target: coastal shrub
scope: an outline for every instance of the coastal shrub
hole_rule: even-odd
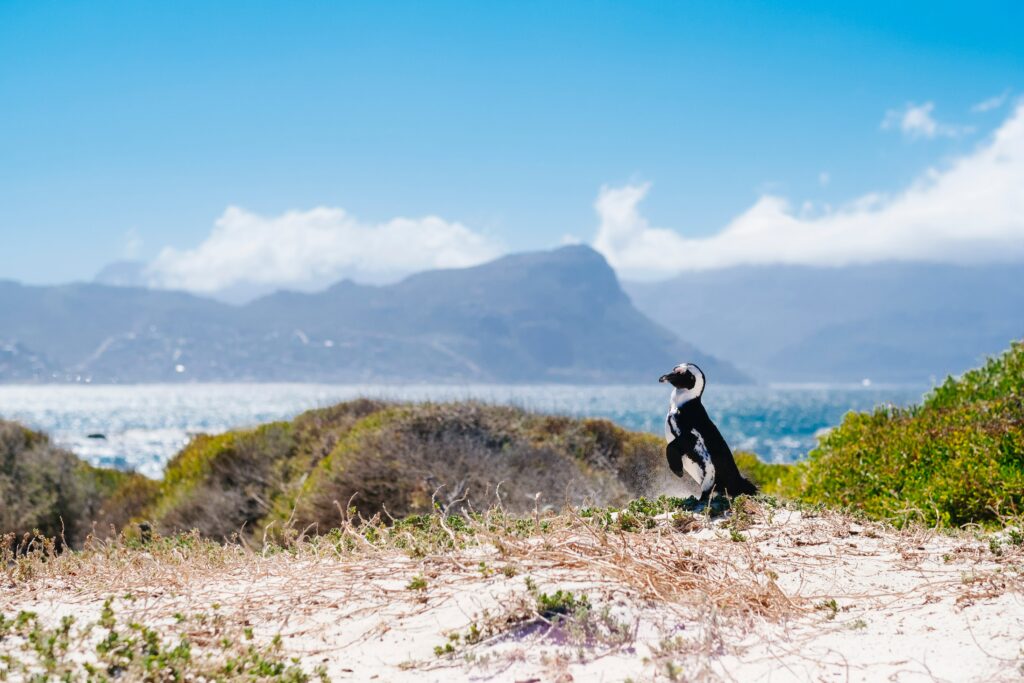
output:
[[[208,537],[224,539],[236,534],[249,535],[264,528],[274,509],[290,509],[302,484],[312,468],[331,452],[340,438],[362,419],[382,409],[386,403],[359,398],[326,408],[308,411],[289,422],[277,422],[246,430],[235,430],[216,436],[198,435],[168,463],[158,496],[147,511],[147,517],[155,522],[158,531],[165,533],[196,530]]]
[[[396,517],[429,511],[434,503],[447,508],[485,508],[499,501],[508,511],[521,512],[540,506],[586,501],[621,502],[639,493],[641,460],[648,470],[662,459],[662,447],[656,438],[632,434],[605,421],[536,415],[520,409],[470,403],[397,405],[362,419],[313,470],[294,504],[294,522],[300,526],[317,525],[322,529],[338,524],[348,500],[365,517],[385,510]]]
[[[344,402],[328,407],[311,410],[301,414],[294,419],[293,423],[296,445],[296,451],[290,464],[294,470],[288,472],[288,478],[293,479],[308,473],[321,460],[332,452],[340,439],[346,434],[362,419],[391,405],[383,401],[360,398]]]
[[[149,513],[163,533],[195,529],[205,536],[224,540],[236,533],[244,533],[258,523],[270,510],[270,501],[286,487],[289,470],[288,466],[296,446],[292,424],[284,422],[275,422],[250,430],[229,432],[216,436],[201,435],[196,437],[168,463],[160,495]]]
[[[744,451],[739,451],[734,454],[737,465],[742,474],[755,484],[761,493],[774,496],[796,497],[800,495],[801,478],[803,463],[767,463],[761,460],[755,453]]]
[[[970,523],[995,523],[1002,517],[1020,515],[1024,509],[1024,343],[1014,343],[1008,351],[956,379],[951,378],[928,395],[920,406],[908,408],[882,407],[870,413],[849,413],[838,428],[827,434],[810,454],[807,463],[790,475],[800,482],[793,487],[804,500],[863,511],[867,515],[901,524],[916,520],[929,525],[958,526]]]
[[[0,535],[12,533],[19,536],[37,531],[43,535],[74,546],[80,545],[93,528],[105,529],[109,523],[121,524],[131,515],[136,514],[144,503],[132,498],[121,498],[116,508],[108,503],[123,486],[141,486],[146,480],[139,475],[90,466],[70,452],[53,445],[45,434],[31,430],[17,423],[0,420]]]
[[[69,536],[64,528],[66,523],[73,525],[83,514],[89,494],[87,483],[79,476],[82,463],[70,452],[53,446],[46,435],[28,429],[16,423],[0,421],[0,530],[20,534],[29,533],[36,529],[48,536]],[[69,542],[76,540],[72,532]]]
[[[83,527],[88,526],[88,533],[102,539],[114,537],[131,523],[141,518],[144,512],[152,503],[159,493],[160,483],[135,472],[125,472],[109,468],[91,467],[87,465],[82,469],[82,476],[88,483],[88,488],[93,494],[88,500],[88,505],[82,517],[79,526]],[[79,532],[79,538],[83,541],[86,534]]]
[[[350,502],[366,518],[385,511],[395,517],[431,511],[435,504],[455,512],[465,509],[485,509],[499,502],[514,512],[587,501],[610,505],[647,492],[650,475],[663,461],[663,446],[656,436],[628,432],[605,420],[591,420],[533,414],[522,409],[473,403],[403,404],[361,399],[307,412],[290,421],[213,436],[200,435],[171,460],[143,516],[162,534],[195,529],[206,537],[225,539],[235,534],[276,537],[283,530],[329,529],[341,523]],[[116,495],[125,496],[148,485],[138,481],[119,490]],[[140,491],[138,498],[145,499],[149,491]]]

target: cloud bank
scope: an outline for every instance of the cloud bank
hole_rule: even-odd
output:
[[[793,208],[785,198],[768,192],[716,234],[691,239],[669,228],[651,226],[638,207],[651,189],[650,183],[601,188],[594,206],[600,221],[593,244],[625,279],[664,279],[682,271],[720,268],[744,264],[795,264],[837,266],[886,260],[912,260],[963,263],[1024,260],[1024,102],[1020,102],[988,140],[941,169],[929,169],[908,188],[895,195],[869,194],[838,209]],[[505,250],[499,242],[462,224],[437,217],[396,218],[380,223],[364,223],[340,208],[323,207],[268,216],[231,206],[218,218],[209,236],[193,249],[165,248],[144,270],[144,280],[151,286],[212,294],[233,290],[264,292],[279,288],[317,289],[346,276],[365,282],[383,282],[420,270],[472,266],[500,256]],[[891,121],[906,134],[928,137],[943,135],[943,125],[931,119],[932,103],[909,108]],[[821,172],[819,184],[827,185],[829,173]],[[562,242],[578,241],[568,236]]]
[[[1024,103],[1018,103],[1011,115],[987,141],[941,170],[930,169],[902,193],[891,196],[867,195],[839,209],[815,215],[794,211],[787,200],[767,193],[715,235],[690,239],[672,230],[651,226],[637,208],[650,189],[649,183],[602,188],[594,205],[600,221],[594,244],[624,278],[652,280],[668,277],[685,270],[708,269],[744,264],[799,264],[835,266],[886,260],[916,260],[961,263],[1024,260]]]
[[[291,211],[275,216],[264,216],[232,205],[218,218],[210,235],[194,249],[180,250],[167,247],[146,268],[145,274],[151,286],[209,293],[245,286],[267,289],[286,287],[306,289],[324,286],[344,276],[371,282],[391,279],[419,270],[470,266],[492,259],[503,251],[497,243],[457,222],[449,222],[435,216],[412,219],[396,218],[380,224],[364,224],[340,208],[320,207],[305,211]]]

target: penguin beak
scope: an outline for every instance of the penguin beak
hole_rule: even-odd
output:
[[[663,374],[659,379],[659,383],[664,383],[668,381],[671,373],[667,374]]]

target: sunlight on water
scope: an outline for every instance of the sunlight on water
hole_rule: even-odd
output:
[[[188,385],[80,386],[71,385],[0,386],[0,417],[16,420],[50,433],[54,440],[95,464],[135,469],[150,476],[160,476],[164,465],[195,433],[212,433],[292,417],[305,410],[361,396],[415,401],[473,399],[498,404],[510,404],[541,412],[607,418],[627,428],[661,434],[669,394],[663,385],[638,386],[494,385],[460,386],[415,385],[411,386],[284,384],[200,384]],[[903,405],[917,401],[925,390],[921,387],[889,386],[795,386],[768,387],[710,386],[704,397],[705,405],[734,449],[753,450],[768,461],[787,462],[802,458],[815,443],[815,434],[838,423],[848,410],[867,410],[884,403]],[[89,438],[100,433],[105,438]]]

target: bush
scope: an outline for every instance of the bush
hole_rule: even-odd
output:
[[[252,537],[282,526],[330,528],[340,522],[349,499],[366,518],[385,511],[397,517],[431,511],[435,501],[453,513],[469,508],[486,509],[499,500],[508,511],[517,513],[567,503],[621,504],[648,491],[648,477],[663,464],[663,443],[655,436],[628,432],[604,420],[584,420],[533,414],[520,409],[471,403],[399,404],[357,400],[302,414],[293,420],[212,436],[198,435],[168,463],[163,481],[152,481],[138,475],[90,467],[69,452],[53,447],[45,436],[11,423],[0,424],[0,532],[28,533],[35,529],[48,536],[64,534],[70,543],[80,544],[92,528],[103,536],[145,519],[160,534],[194,530],[220,541],[236,534]]]
[[[68,451],[54,446],[46,435],[12,422],[0,420],[0,535],[13,533],[18,537],[36,531],[74,546],[80,545],[95,525],[101,532],[110,524],[121,525],[138,512],[152,494],[151,488],[143,497],[120,495],[114,505],[110,503],[122,488],[144,489],[148,480],[138,475],[90,466]]]
[[[275,422],[252,429],[231,431],[217,436],[199,435],[168,463],[157,500],[146,510],[159,532],[168,533],[196,529],[205,536],[223,540],[237,533],[248,535],[262,528],[274,508],[287,508],[312,468],[331,452],[340,438],[362,419],[382,409],[385,403],[361,399],[303,413],[291,422]]]
[[[803,464],[766,463],[760,460],[756,454],[744,451],[739,451],[734,454],[737,465],[743,475],[756,484],[761,493],[774,496],[796,497],[800,496],[801,478]]]
[[[338,524],[350,499],[361,514],[368,517],[386,511],[395,517],[431,511],[434,501],[454,512],[467,508],[487,509],[498,500],[512,513],[532,510],[538,499],[541,506],[590,501],[601,504],[621,503],[648,490],[648,478],[663,462],[663,443],[655,436],[628,432],[604,420],[584,420],[533,414],[520,409],[471,403],[403,404],[358,400],[304,413],[292,421],[274,423],[249,430],[237,430],[216,436],[199,436],[169,462],[162,483],[124,485],[113,495],[148,500],[144,514],[161,534],[195,529],[206,536],[223,540],[237,533],[260,536],[269,529],[274,536],[283,525],[302,530],[310,526],[325,530]],[[157,496],[147,498],[149,484],[157,488]]]
[[[283,469],[296,449],[292,426],[288,423],[269,423],[253,430],[230,432],[216,436],[199,435],[168,463],[158,499],[149,512],[161,533],[195,529],[207,537],[225,539],[236,533],[248,531],[268,513],[271,499],[283,490],[286,481]]]
[[[512,513],[534,509],[539,492],[541,505],[579,504],[586,500],[604,503],[622,502],[640,493],[646,478],[637,473],[661,465],[663,446],[656,437],[629,433],[603,420],[581,420],[532,414],[516,408],[489,406],[473,403],[446,404],[397,405],[371,415],[356,423],[312,472],[294,503],[294,520],[299,526],[318,525],[323,529],[337,524],[349,500],[364,517],[386,510],[395,517],[429,511],[434,501],[445,507],[483,509],[495,503],[498,494],[502,505]],[[289,510],[278,510],[278,518],[284,518]]]
[[[969,523],[995,523],[1003,516],[1020,515],[1024,501],[1024,343],[1014,343],[1007,352],[957,379],[951,378],[925,398],[923,405],[905,409],[884,406],[871,413],[850,413],[810,454],[806,465],[792,475],[798,495],[806,501],[861,510],[867,515],[901,524],[916,520],[930,525],[957,526]]]

